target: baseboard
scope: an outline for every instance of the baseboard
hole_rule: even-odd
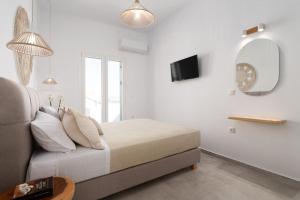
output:
[[[254,170],[260,173],[270,176],[274,176],[276,178],[280,177],[278,178],[286,179],[293,182],[293,184],[298,184],[300,187],[300,180],[297,180],[290,177],[279,174],[263,169],[247,164],[237,160],[232,159],[227,157],[210,151],[203,149],[201,149],[201,152],[210,155],[226,160],[233,162],[240,165]]]

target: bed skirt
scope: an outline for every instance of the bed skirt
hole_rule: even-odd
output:
[[[82,182],[76,184],[74,200],[93,200],[100,199],[119,192],[146,182],[160,177],[174,172],[184,168],[189,167],[199,162],[200,162],[200,148],[198,148],[174,155],[158,160],[147,163],[110,174],[95,178]]]

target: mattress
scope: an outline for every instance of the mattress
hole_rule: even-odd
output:
[[[103,150],[97,150],[78,146],[76,151],[65,153],[47,152],[43,150],[39,150],[34,152],[31,158],[27,172],[27,180],[32,180],[52,176],[64,176],[71,177],[77,183],[97,177],[146,163],[164,158],[169,156],[200,147],[200,134],[198,130],[186,128],[172,124],[164,123],[152,120],[144,119],[138,119],[134,120],[129,120],[116,123],[105,123],[101,124],[101,128],[104,135],[100,136],[105,149]]]
[[[76,183],[96,177],[97,177],[110,173],[109,160],[109,150],[106,145],[105,150],[98,150],[77,146],[77,150],[72,152],[64,153],[48,152],[41,149],[34,152],[31,158],[27,172],[27,181],[46,177],[55,176],[64,176],[71,177],[74,182]]]
[[[145,163],[153,161],[192,149],[200,147],[200,134],[199,130],[187,128],[172,124],[165,123],[147,119],[137,119],[133,120],[127,120],[116,123],[104,123],[100,125],[103,133],[103,137],[110,149],[110,172],[114,172]]]

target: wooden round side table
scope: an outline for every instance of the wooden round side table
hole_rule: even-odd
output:
[[[75,185],[73,181],[69,178],[65,177],[54,177],[54,192],[53,196],[41,199],[42,200],[72,200],[73,198],[74,193],[75,189]],[[4,193],[0,194],[0,200],[11,200],[14,188],[11,189]]]

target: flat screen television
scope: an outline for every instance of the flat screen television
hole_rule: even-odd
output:
[[[172,82],[177,81],[179,81],[189,79],[198,78],[199,76],[199,68],[197,55],[194,55],[194,56],[178,61],[171,64],[171,72]]]

